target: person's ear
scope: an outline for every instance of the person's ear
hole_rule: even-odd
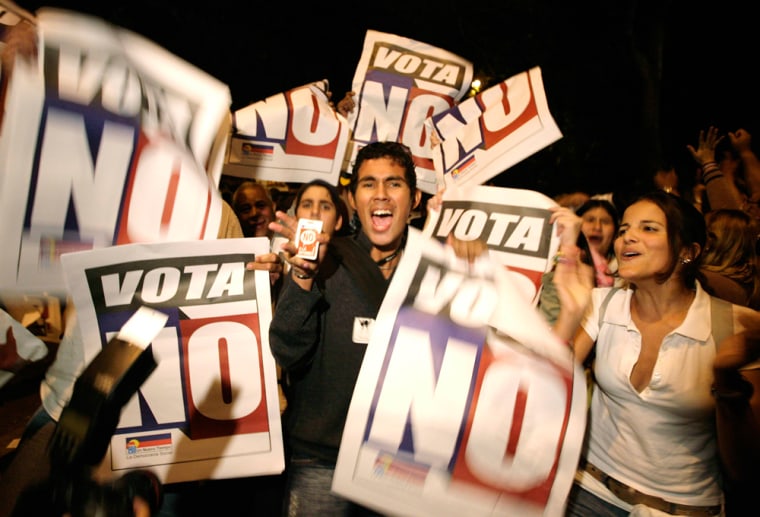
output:
[[[679,258],[679,262],[682,264],[687,264],[691,262],[696,259],[699,255],[701,251],[701,247],[696,243],[692,243],[692,244],[684,248]]]
[[[415,189],[415,193],[414,193],[412,201],[413,201],[412,206],[412,210],[416,209],[419,205],[422,197],[422,193],[420,189]]]
[[[334,230],[336,232],[341,229],[343,222],[343,218],[340,214],[337,218]]]

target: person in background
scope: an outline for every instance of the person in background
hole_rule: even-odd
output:
[[[404,251],[410,214],[420,201],[421,193],[417,188],[415,168],[409,148],[395,142],[375,142],[363,147],[356,156],[347,199],[361,222],[356,233],[341,237],[321,232],[319,255],[315,261],[297,257],[293,240],[298,219],[278,211],[277,216],[281,223],[272,223],[269,228],[291,239],[283,247],[283,253],[290,265],[290,273],[284,282],[270,327],[270,344],[273,354],[288,377],[288,409],[285,415],[286,448],[289,452],[284,515],[371,515],[375,513],[331,493],[331,484],[343,429],[356,380],[379,308],[394,272]],[[303,198],[295,205],[303,214],[306,207],[300,208]]]
[[[730,317],[736,336],[731,351],[717,347],[711,316],[711,299],[698,282],[700,260],[706,241],[704,217],[691,203],[673,194],[658,190],[641,196],[626,208],[614,246],[619,266],[618,275],[626,281],[626,288],[592,288],[577,279],[578,250],[562,250],[554,278],[562,306],[553,331],[570,343],[580,363],[595,349],[595,381],[581,462],[567,505],[567,516],[690,515],[722,515],[721,465],[743,477],[749,469],[736,463],[737,451],[743,451],[755,470],[759,459],[755,393],[760,386],[760,364],[755,341],[743,333],[760,329],[760,314],[745,307],[730,305]]]
[[[270,249],[272,248],[274,234],[267,226],[274,220],[275,212],[275,205],[264,185],[251,181],[243,181],[235,190],[232,196],[233,208],[239,222],[244,237],[266,237],[270,239]],[[277,253],[273,252],[257,256],[254,261],[247,264],[247,269],[252,270],[257,269],[268,270],[270,274],[270,283],[272,287],[272,300],[275,300],[279,292],[281,276],[283,269],[282,261]]]
[[[661,166],[655,173],[653,177],[653,182],[655,187],[669,193],[676,195],[681,195],[679,188],[679,178],[674,167],[670,166]]]
[[[338,186],[337,186],[340,197],[346,210],[346,218],[344,219],[343,232],[352,233],[359,229],[359,223],[358,218],[355,213],[349,202],[350,184],[350,172],[341,172]]]
[[[337,187],[323,180],[316,179],[302,185],[296,193],[294,199],[294,214],[296,218],[319,220],[323,222],[322,232],[331,235],[346,235],[344,224],[347,218],[347,210],[341,198]]]
[[[760,234],[760,162],[751,147],[751,135],[743,129],[727,133],[731,143],[731,148],[721,147],[726,135],[720,135],[717,128],[710,126],[707,131],[700,131],[697,147],[686,145],[689,152],[699,167],[698,179],[704,187],[706,200],[701,202],[702,212],[706,213],[712,210],[724,208],[745,210],[752,218],[753,224]]]
[[[592,197],[577,209],[576,213],[582,220],[581,231],[589,244],[596,272],[596,286],[600,287],[613,285],[616,281],[615,274],[617,267],[617,262],[612,244],[617,233],[619,218],[618,212],[614,205],[609,200]]]
[[[727,132],[732,148],[740,160],[743,174],[744,194],[741,208],[745,211],[752,217],[755,224],[760,227],[760,161],[752,148],[751,141],[751,134],[746,130],[741,128],[733,132]]]
[[[321,179],[316,179],[301,185],[294,195],[292,206],[295,219],[317,219],[323,222],[322,232],[330,236],[339,234],[343,226],[345,211],[336,187]],[[252,493],[255,507],[249,508],[259,515],[275,516],[280,514],[283,502],[285,487],[286,473],[281,474],[255,477],[245,482],[241,480],[239,490]],[[288,377],[282,373],[281,365],[277,364],[278,386],[281,414],[284,415],[288,405]],[[273,309],[277,307],[277,300],[274,300]],[[263,267],[258,263],[258,270]]]
[[[554,197],[555,202],[562,207],[567,207],[574,211],[591,198],[589,193],[582,191],[574,191],[560,194]]]
[[[612,244],[617,232],[618,222],[618,213],[614,205],[609,200],[592,197],[583,203],[573,214],[580,219],[575,223],[580,225],[580,232],[578,242],[585,263],[594,266],[595,276],[595,286],[600,287],[612,285],[621,281],[615,277],[617,265]],[[542,288],[538,304],[539,311],[544,315],[549,323],[553,324],[559,314],[560,304],[553,280],[554,270],[542,274]],[[563,211],[573,212],[572,208],[562,207]]]
[[[274,220],[275,206],[265,186],[253,181],[244,181],[235,190],[232,197],[232,206],[240,222],[245,237],[258,237],[265,236],[271,238],[272,233],[268,226]]]
[[[712,295],[739,305],[747,306],[756,310],[760,309],[760,275],[756,250],[757,238],[750,216],[744,211],[736,209],[720,209],[709,212],[705,217],[707,228],[707,239],[703,257],[701,270],[704,289]]]

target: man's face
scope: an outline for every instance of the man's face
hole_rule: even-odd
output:
[[[243,232],[246,237],[258,237],[263,236],[270,237],[269,223],[274,221],[274,208],[263,187],[250,187],[238,192],[233,202],[233,208],[239,219]]]
[[[412,195],[409,185],[405,179],[404,168],[388,158],[378,158],[364,161],[357,172],[355,193],[349,194],[349,201],[361,222],[362,230],[368,237],[375,248],[386,251],[395,250],[399,246],[412,210],[419,204],[421,194],[418,189]]]

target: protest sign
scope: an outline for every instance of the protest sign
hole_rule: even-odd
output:
[[[453,185],[484,184],[490,179],[539,150],[551,144],[562,136],[548,109],[540,68],[536,67],[499,83],[487,89],[444,112],[433,115],[428,121],[440,141],[432,153],[436,171],[443,175],[439,182],[449,188]]]
[[[135,468],[150,468],[164,483],[280,473],[285,467],[275,364],[268,343],[268,330],[272,314],[268,271],[246,271],[245,264],[259,254],[269,253],[269,239],[255,238],[124,245],[63,255],[61,260],[81,329],[83,351],[69,353],[83,357],[80,369],[87,365],[140,307],[146,306],[169,315],[167,323],[150,345],[159,365],[124,408],[100,469],[116,475]]]
[[[486,253],[472,265],[456,258],[450,248],[412,230],[407,247],[380,309],[356,385],[344,430],[332,488],[340,495],[384,513],[406,515],[478,516],[482,515],[561,516],[579,458],[585,424],[586,406],[585,378],[570,349],[551,332],[546,322],[513,284],[505,270]]]
[[[443,242],[450,233],[461,240],[467,241],[479,239],[485,242],[493,259],[504,266],[512,275],[512,282],[534,306],[538,303],[541,289],[541,276],[553,266],[552,260],[559,246],[559,239],[553,226],[550,222],[551,212],[549,208],[557,206],[555,201],[541,193],[529,190],[477,185],[448,188],[443,195],[443,202],[440,210],[430,212],[424,233]]]
[[[331,107],[327,96],[328,82],[324,80],[309,84],[278,94],[235,111],[234,116],[234,126],[223,174],[250,179],[300,183],[306,183],[314,179],[322,179],[333,185],[337,185],[341,167],[345,158],[348,140],[348,126],[346,120]]]
[[[418,187],[424,192],[435,194],[437,188],[430,135],[425,126],[426,118],[449,109],[469,91],[473,75],[472,63],[454,54],[431,45],[400,36],[369,30],[366,34],[362,54],[353,79],[352,88],[356,93],[356,107],[348,116],[352,140],[349,152],[349,168],[361,146],[376,141],[399,141],[411,149],[416,167]]]
[[[9,82],[0,137],[0,237],[6,248],[0,259],[0,290],[63,294],[64,287],[59,258],[62,253],[139,242],[174,241],[216,238],[222,211],[222,199],[213,181],[226,145],[220,145],[222,127],[229,122],[230,88],[140,36],[86,15],[47,8],[38,11],[39,54],[32,60],[17,60]]]

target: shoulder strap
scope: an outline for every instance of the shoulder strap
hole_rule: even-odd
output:
[[[604,299],[600,307],[599,311],[598,324],[598,328],[601,328],[604,316],[606,312],[607,307],[611,298],[614,294],[616,292],[621,288],[618,287],[611,287]]]
[[[710,295],[711,307],[711,332],[717,347],[727,337],[734,334],[733,323],[733,311],[732,304],[727,301]],[[600,307],[599,312],[598,326],[601,328],[604,315],[610,300],[619,287],[612,287],[605,297]]]
[[[710,296],[711,304],[711,332],[717,348],[723,340],[734,333],[733,324],[733,308],[731,303],[727,301],[714,296]]]

